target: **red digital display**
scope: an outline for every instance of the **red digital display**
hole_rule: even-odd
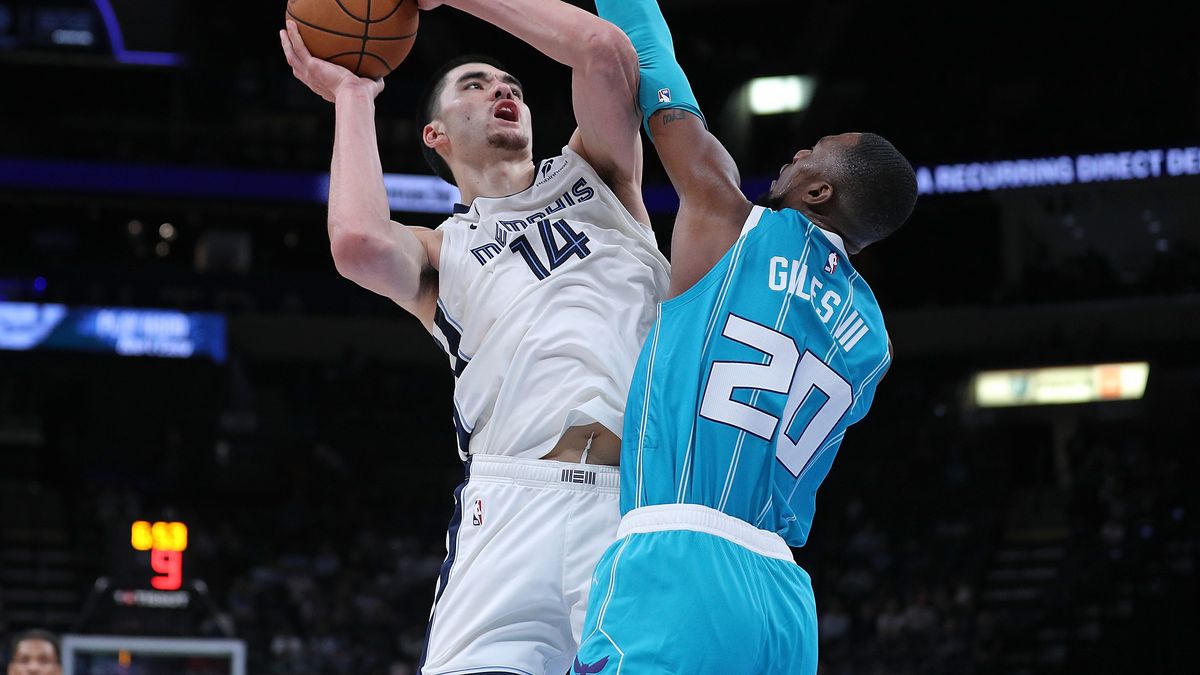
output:
[[[151,561],[152,569],[161,575],[151,578],[151,584],[156,590],[169,591],[179,590],[182,585],[182,552],[153,550],[151,554]]]
[[[139,551],[150,551],[152,568],[158,575],[151,578],[150,583],[154,589],[162,591],[178,591],[182,586],[183,551],[187,549],[187,525],[179,522],[158,522],[138,521],[132,524],[131,535],[131,543],[133,548]]]

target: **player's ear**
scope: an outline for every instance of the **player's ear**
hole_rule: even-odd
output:
[[[830,183],[820,180],[816,180],[811,182],[803,187],[801,197],[802,201],[809,205],[815,205],[822,204],[829,201],[833,195],[833,189]]]
[[[422,138],[424,143],[427,147],[435,149],[449,142],[448,138],[446,137],[444,125],[439,120],[435,120],[425,125],[423,129]]]

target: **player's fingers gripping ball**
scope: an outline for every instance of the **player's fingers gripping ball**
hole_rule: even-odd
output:
[[[399,66],[411,50],[418,28],[419,14],[416,0],[287,0],[286,17],[296,23],[304,43],[313,56],[344,67],[360,77],[373,78],[383,77]]]

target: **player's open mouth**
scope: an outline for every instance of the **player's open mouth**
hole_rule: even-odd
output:
[[[502,100],[495,105],[494,112],[494,117],[511,122],[517,122],[519,117],[519,109],[516,103],[510,100]]]

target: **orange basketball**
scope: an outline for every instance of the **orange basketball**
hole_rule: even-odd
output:
[[[419,11],[415,0],[287,0],[286,16],[295,22],[307,48],[312,55],[345,67],[361,77],[378,78],[386,75],[399,66],[411,49],[417,32]]]

